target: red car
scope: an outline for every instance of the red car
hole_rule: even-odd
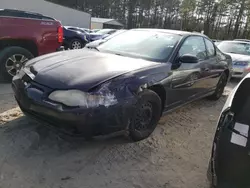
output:
[[[63,29],[61,23],[53,18],[36,13],[17,10],[7,9],[2,9],[0,12],[0,78],[1,81],[11,81],[12,77],[15,76],[25,62],[30,59],[37,56],[53,52],[59,50],[62,44],[63,40]]]

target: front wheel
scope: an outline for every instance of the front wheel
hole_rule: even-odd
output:
[[[3,82],[11,82],[12,79],[18,72],[26,62],[34,57],[31,52],[21,47],[14,46],[12,47],[8,47],[4,49],[0,52],[0,81]]]
[[[156,127],[159,120],[161,116],[162,105],[160,104],[162,103],[160,98],[154,91],[150,90],[145,90],[137,97],[139,98],[136,107],[135,112],[131,120],[129,128],[129,137],[134,141],[139,141],[145,139],[150,136]]]
[[[208,97],[209,100],[216,100],[220,99],[223,94],[225,87],[227,83],[227,78],[228,78],[225,72],[223,72],[220,78],[218,83],[217,84],[216,90],[215,90],[214,94]]]

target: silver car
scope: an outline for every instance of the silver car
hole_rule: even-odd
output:
[[[108,36],[98,40],[93,41],[89,43],[84,47],[88,48],[95,48],[103,43],[117,35],[122,33],[128,30],[117,30],[116,32],[110,35],[108,35]]]
[[[221,51],[231,56],[233,63],[233,72],[232,77],[238,78],[242,78],[246,76],[250,71],[250,42],[241,41],[237,41],[236,40],[232,41],[224,41],[220,42],[217,46]]]

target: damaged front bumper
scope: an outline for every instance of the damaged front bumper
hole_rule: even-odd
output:
[[[99,106],[94,108],[72,107],[68,107],[62,104],[57,103],[52,101],[48,99],[48,95],[52,92],[52,89],[46,87],[36,83],[32,81],[27,82],[20,78],[14,77],[12,84],[13,91],[18,104],[23,112],[28,115],[53,127],[58,129],[58,130],[71,135],[81,135],[87,137],[109,134],[115,132],[126,130],[129,120],[133,113],[135,100],[133,99],[120,99],[118,103],[108,107],[103,106]]]

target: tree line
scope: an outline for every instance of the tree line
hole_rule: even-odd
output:
[[[250,0],[49,0],[49,1],[86,12],[90,13],[92,17],[113,18],[118,20],[125,25],[126,28],[157,28],[174,29],[190,31],[202,32],[212,38],[217,39],[221,39],[250,38]]]

